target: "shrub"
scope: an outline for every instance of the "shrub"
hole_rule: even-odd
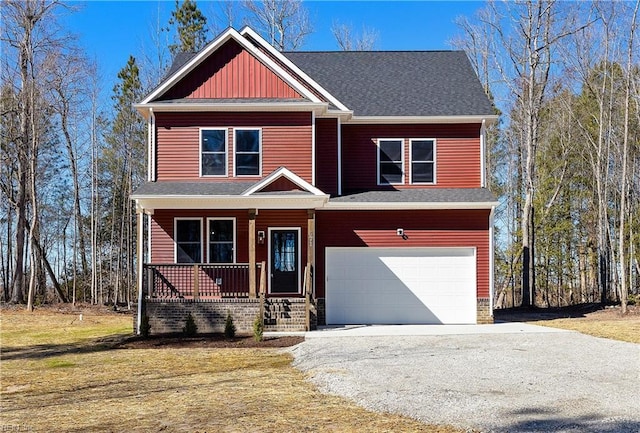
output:
[[[253,333],[255,341],[259,342],[263,340],[263,338],[264,326],[262,317],[258,314],[255,319],[253,323]]]
[[[145,338],[149,337],[151,328],[151,326],[149,322],[149,317],[145,314],[146,315],[142,315],[141,319],[140,330],[141,335]]]
[[[224,334],[226,339],[232,339],[235,337],[236,329],[233,319],[230,313],[231,312],[227,312],[227,316],[225,321],[225,325]]]
[[[183,328],[183,332],[185,336],[190,337],[194,337],[197,333],[197,326],[193,317],[191,313],[189,313],[186,320],[185,325]]]

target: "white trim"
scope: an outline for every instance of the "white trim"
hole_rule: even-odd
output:
[[[229,151],[228,136],[229,132],[227,127],[199,127],[199,177],[210,178],[219,178],[228,177],[229,169]],[[224,174],[218,175],[210,175],[202,173],[202,157],[203,153],[202,144],[203,131],[224,131],[225,151],[225,170]],[[212,152],[206,152],[209,153],[214,153]]]
[[[233,177],[240,178],[249,178],[262,177],[263,155],[263,143],[262,128],[258,127],[232,127],[233,145]],[[258,174],[253,175],[237,175],[237,168],[238,164],[237,159],[236,140],[236,131],[258,131],[259,149],[258,154],[259,158],[258,167]]]
[[[460,209],[489,209],[500,204],[497,202],[359,202],[355,203],[347,202],[330,202],[318,211],[325,210],[437,210]]]
[[[376,150],[376,185],[380,186],[395,185],[403,185],[405,182],[405,148],[405,138],[378,138],[376,142],[377,149]],[[392,183],[391,182],[385,183],[381,182],[380,162],[380,149],[381,151],[380,143],[383,141],[391,141],[400,142],[401,148],[400,150],[401,154],[401,181]]]
[[[245,26],[239,33],[243,36],[248,35],[257,42],[272,55],[276,58],[305,81],[342,111],[349,111],[349,109],[330,93],[304,72],[297,66],[273,47],[269,44],[252,29],[248,26]]]
[[[494,221],[495,205],[491,210],[489,218],[489,303],[490,313],[493,318],[494,296],[494,290],[495,292],[494,283],[495,283],[494,278],[495,267],[494,258],[495,260],[494,251]]]
[[[257,196],[250,196],[224,195],[220,196],[210,195],[180,195],[146,196],[138,195],[132,198],[141,204],[147,210],[152,211],[158,209],[176,209],[185,210],[208,209],[217,209],[221,210],[228,209],[318,209],[323,207],[329,199],[328,195],[319,196],[306,194],[261,194]]]
[[[211,245],[210,236],[211,231],[209,229],[211,221],[222,220],[227,221],[231,220],[233,225],[233,258],[231,263],[237,263],[237,234],[236,217],[206,217],[206,236],[207,240],[206,249],[206,259],[207,263],[224,263],[222,262],[212,262],[210,255],[210,243]]]
[[[466,116],[352,116],[348,121],[348,123],[360,124],[408,124],[423,123],[427,124],[450,123],[481,123],[486,120],[488,123],[492,123],[498,120],[498,116],[485,116],[487,115],[477,116],[470,115]]]
[[[157,181],[157,149],[156,126],[156,121],[155,114],[152,108],[149,109],[152,129],[151,134],[151,181]]]
[[[280,177],[284,177],[302,189],[316,196],[328,197],[326,194],[297,175],[285,167],[280,167],[269,175],[242,193],[241,196],[250,196],[264,188]]]
[[[141,330],[143,295],[143,281],[145,277],[144,270],[144,253],[143,255],[144,247],[144,212],[137,212],[137,238],[137,266],[138,304],[137,313],[136,334],[140,335]]]
[[[486,125],[486,121],[484,118],[480,129],[480,156],[481,168],[480,166],[481,172],[481,187],[486,187],[487,182],[486,181]]]
[[[147,181],[153,181],[153,170],[151,166],[153,157],[152,142],[152,127],[151,114],[147,120],[147,134],[148,132],[147,141]],[[150,109],[150,114],[152,111]]]
[[[311,183],[316,186],[316,126],[315,113],[313,112],[311,113],[312,119],[312,144],[312,181]]]
[[[409,161],[407,165],[409,173],[409,183],[412,185],[437,185],[437,140],[434,138],[409,138]],[[415,141],[431,141],[433,144],[433,150],[432,148],[433,156],[433,182],[413,182],[413,154],[412,143]],[[430,162],[428,161],[418,161],[421,162]]]
[[[177,259],[177,221],[194,221],[196,220],[200,222],[200,243],[201,249],[200,254],[201,262],[203,262],[203,238],[202,234],[203,228],[203,217],[174,217],[173,237],[174,249],[174,263],[180,263]]]
[[[289,112],[312,111],[321,115],[327,111],[328,105],[325,101],[317,103],[302,101],[304,102],[212,102],[185,102],[175,103],[158,101],[145,104],[135,104],[133,105],[146,119],[145,110],[149,109],[153,109],[157,112],[216,112],[220,111],[243,112],[253,112],[257,111],[268,112]]]
[[[271,235],[272,231],[277,231],[288,230],[297,231],[298,235],[297,256],[297,292],[277,293],[273,294],[283,296],[289,294],[301,294],[301,269],[302,259],[301,252],[302,248],[301,227],[268,227],[268,248],[267,252],[268,256],[267,258],[268,274],[268,293],[273,295],[271,285],[272,279],[271,270],[272,272],[271,259],[272,254],[271,245]]]
[[[178,70],[167,80],[144,99],[139,105],[145,105],[162,95],[206,59],[221,46],[229,40],[233,39],[281,78],[295,90],[305,97],[315,102],[321,102],[319,98],[306,88],[285,70],[259,50],[244,37],[233,28],[229,28],[210,43],[195,56]],[[278,59],[285,59],[280,53]]]
[[[337,175],[337,182],[338,196],[342,196],[342,129],[341,131],[342,124],[341,119],[339,116],[337,119],[337,168],[338,172]]]
[[[148,257],[148,263],[153,263],[152,256],[152,223],[153,221],[152,214],[147,214],[148,218],[148,228],[147,226],[148,232],[147,249],[148,249],[147,253]]]

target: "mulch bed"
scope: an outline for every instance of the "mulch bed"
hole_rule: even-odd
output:
[[[151,336],[147,338],[137,337],[128,338],[123,342],[117,345],[117,348],[128,349],[150,349],[173,348],[280,348],[291,347],[304,341],[304,337],[298,336],[293,336],[273,337],[265,338],[261,341],[257,341],[251,336],[238,336],[232,339],[226,339],[222,334],[212,334],[195,337],[171,336]]]

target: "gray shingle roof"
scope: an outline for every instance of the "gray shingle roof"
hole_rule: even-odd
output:
[[[143,184],[133,193],[133,197],[140,196],[178,196],[182,195],[189,196],[220,196],[239,195],[246,190],[255,184],[255,182],[190,182],[168,181],[160,181],[156,182],[147,182]]]
[[[413,189],[368,191],[348,194],[338,197],[331,198],[329,203],[402,203],[406,202],[415,203],[485,203],[496,202],[496,198],[487,188],[428,188],[424,189]]]
[[[373,52],[343,51],[339,52],[285,52],[285,56],[350,109],[358,116],[445,116],[468,115],[494,115],[494,111],[464,51],[379,51]]]

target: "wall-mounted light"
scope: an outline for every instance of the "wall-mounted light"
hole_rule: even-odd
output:
[[[407,240],[408,238],[408,237],[405,233],[403,228],[397,228],[396,231],[397,236],[403,237],[402,238],[403,240]]]
[[[258,244],[264,244],[265,240],[265,231],[258,231]]]

